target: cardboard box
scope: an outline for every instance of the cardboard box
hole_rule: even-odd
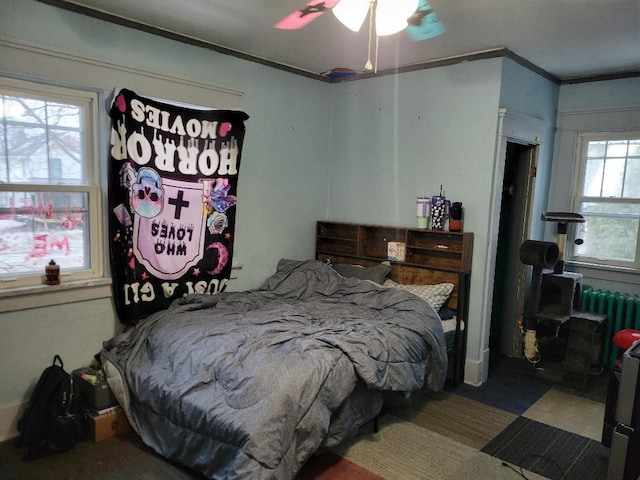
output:
[[[123,410],[121,410],[100,415],[87,415],[87,425],[89,437],[91,439],[95,442],[98,442],[126,432],[132,429]]]
[[[90,368],[82,368],[73,371],[74,380],[78,385],[82,397],[85,404],[91,408],[98,410],[118,404],[117,400],[113,394],[108,384],[104,378],[104,373],[101,377],[103,380],[98,383],[93,384],[83,378],[83,374],[91,375],[95,377],[99,376],[97,370]]]

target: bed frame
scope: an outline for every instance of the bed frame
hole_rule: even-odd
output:
[[[448,379],[454,386],[463,380],[466,349],[466,334],[468,326],[468,303],[473,241],[473,234],[468,232],[460,233],[375,225],[318,221],[316,236],[316,259],[321,261],[372,266],[388,260],[390,254],[395,259],[391,261],[391,272],[387,277],[400,284],[424,284],[453,283],[455,287],[445,306],[456,311],[457,318],[454,343],[448,350],[449,364]]]

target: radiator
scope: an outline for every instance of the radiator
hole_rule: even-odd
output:
[[[605,366],[613,367],[620,353],[616,347],[612,344],[612,338],[615,333],[626,328],[640,329],[640,298],[626,294],[621,294],[617,292],[604,291],[597,289],[585,288],[582,292],[580,310],[607,315],[607,320],[605,324],[602,353],[602,361]]]

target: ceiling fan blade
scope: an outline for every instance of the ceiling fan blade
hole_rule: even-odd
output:
[[[411,16],[408,20],[408,26],[406,29],[408,36],[414,41],[420,41],[435,37],[442,34],[445,30],[444,26],[439,19],[437,15],[426,0],[420,0],[418,8]]]
[[[301,8],[288,15],[274,25],[277,28],[290,30],[302,28],[324,13],[325,10],[333,8],[341,0],[311,0]]]

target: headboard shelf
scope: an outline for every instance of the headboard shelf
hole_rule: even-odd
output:
[[[388,242],[400,242],[405,244],[406,254],[404,264],[437,269],[459,273],[470,272],[473,246],[473,233],[465,232],[449,232],[374,225],[318,221],[317,225],[316,252],[323,255],[342,255],[360,259],[380,262],[387,260]]]

